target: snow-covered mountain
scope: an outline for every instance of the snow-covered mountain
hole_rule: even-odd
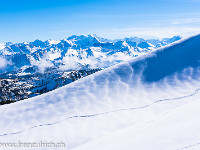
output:
[[[0,107],[0,112],[2,116],[0,119],[0,139],[2,143],[11,142],[16,144],[15,149],[23,149],[23,146],[17,147],[20,143],[36,143],[37,149],[42,150],[47,148],[44,146],[40,148],[38,144],[40,141],[54,143],[49,149],[55,149],[56,142],[61,142],[66,144],[61,149],[91,150],[95,149],[104,150],[119,150],[123,149],[130,150],[147,150],[195,149],[199,149],[200,121],[198,120],[200,105],[199,101],[200,97],[200,81],[199,77],[200,73],[200,66],[199,62],[200,56],[200,35],[198,35],[173,44],[139,57],[103,70],[48,93],[23,101],[18,102]]]
[[[108,40],[98,37],[90,35],[86,36],[83,35],[79,36],[74,35],[63,40],[49,40],[45,41],[35,40],[34,42],[14,43],[16,44],[8,43],[0,44],[0,54],[1,58],[7,61],[7,65],[1,67],[0,73],[7,71],[11,71],[20,69],[22,72],[26,69],[30,67],[35,67],[37,71],[44,72],[46,68],[50,68],[55,67],[61,70],[75,70],[101,68],[105,68],[123,61],[132,59],[134,57],[170,43],[180,40],[180,36],[176,36],[172,38],[160,40],[145,40],[141,38],[127,38],[120,40]]]

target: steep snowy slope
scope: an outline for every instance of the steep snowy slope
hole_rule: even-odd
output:
[[[198,110],[198,101],[200,97],[199,91],[200,85],[200,81],[199,77],[200,73],[199,67],[200,49],[200,35],[199,35],[156,51],[145,56],[137,58],[131,61],[117,65],[86,77],[80,80],[66,86],[53,91],[30,99],[26,101],[22,101],[12,104],[0,106],[0,142],[38,142],[42,141],[65,142],[65,149],[71,149],[75,148],[83,150],[98,148],[101,149],[146,149],[180,149],[186,146],[197,142],[198,136],[200,133],[199,127],[200,123],[195,116],[193,120],[192,117]],[[135,141],[135,147],[131,142]],[[45,148],[36,148],[39,149],[47,149]]]

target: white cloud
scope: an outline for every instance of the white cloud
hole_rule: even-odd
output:
[[[5,48],[5,43],[0,43],[0,50]]]
[[[64,57],[62,61],[64,64],[65,65],[60,66],[60,69],[63,70],[76,70],[80,68],[79,63],[78,64],[79,60],[78,57],[74,56],[76,57],[71,57],[65,56],[67,57]]]
[[[55,52],[52,51],[51,52],[47,52],[45,56],[46,59],[52,61],[60,57],[61,57],[61,53],[57,51],[53,51]]]
[[[46,68],[54,66],[52,65],[54,64],[50,61],[45,59],[42,59],[38,61],[34,61],[33,64],[34,65],[38,67],[39,69],[39,71],[44,72]]]
[[[98,31],[95,33],[99,36],[101,36],[107,38],[117,38],[132,37],[136,36],[146,38],[156,38],[163,39],[161,38],[171,37],[176,35],[180,35],[184,37],[187,37],[196,34],[200,33],[200,27],[181,27],[178,26],[174,27],[158,27],[134,28],[114,29],[110,29]]]
[[[171,24],[176,25],[182,25],[189,24],[200,23],[200,18],[188,18],[186,19],[177,19],[172,21]]]
[[[190,0],[193,2],[198,2],[199,4],[200,0]]]
[[[11,63],[9,62],[5,59],[1,57],[0,58],[0,68],[4,68],[5,67],[9,64]]]

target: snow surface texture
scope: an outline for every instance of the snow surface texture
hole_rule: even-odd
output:
[[[199,66],[200,50],[200,34],[191,38],[153,52],[149,54],[121,64],[108,68],[48,93],[23,101],[18,102],[0,107],[0,142],[16,142],[20,141],[27,142],[53,141],[56,142],[63,141],[66,145],[65,149],[88,150],[124,150],[165,150],[200,149],[200,123],[199,118],[200,100],[200,82],[199,78],[200,72]],[[46,148],[35,148],[38,149],[48,149]]]

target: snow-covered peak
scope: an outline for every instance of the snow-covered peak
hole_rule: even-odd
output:
[[[52,45],[54,44],[55,45],[61,42],[60,40],[48,40],[49,44]]]

